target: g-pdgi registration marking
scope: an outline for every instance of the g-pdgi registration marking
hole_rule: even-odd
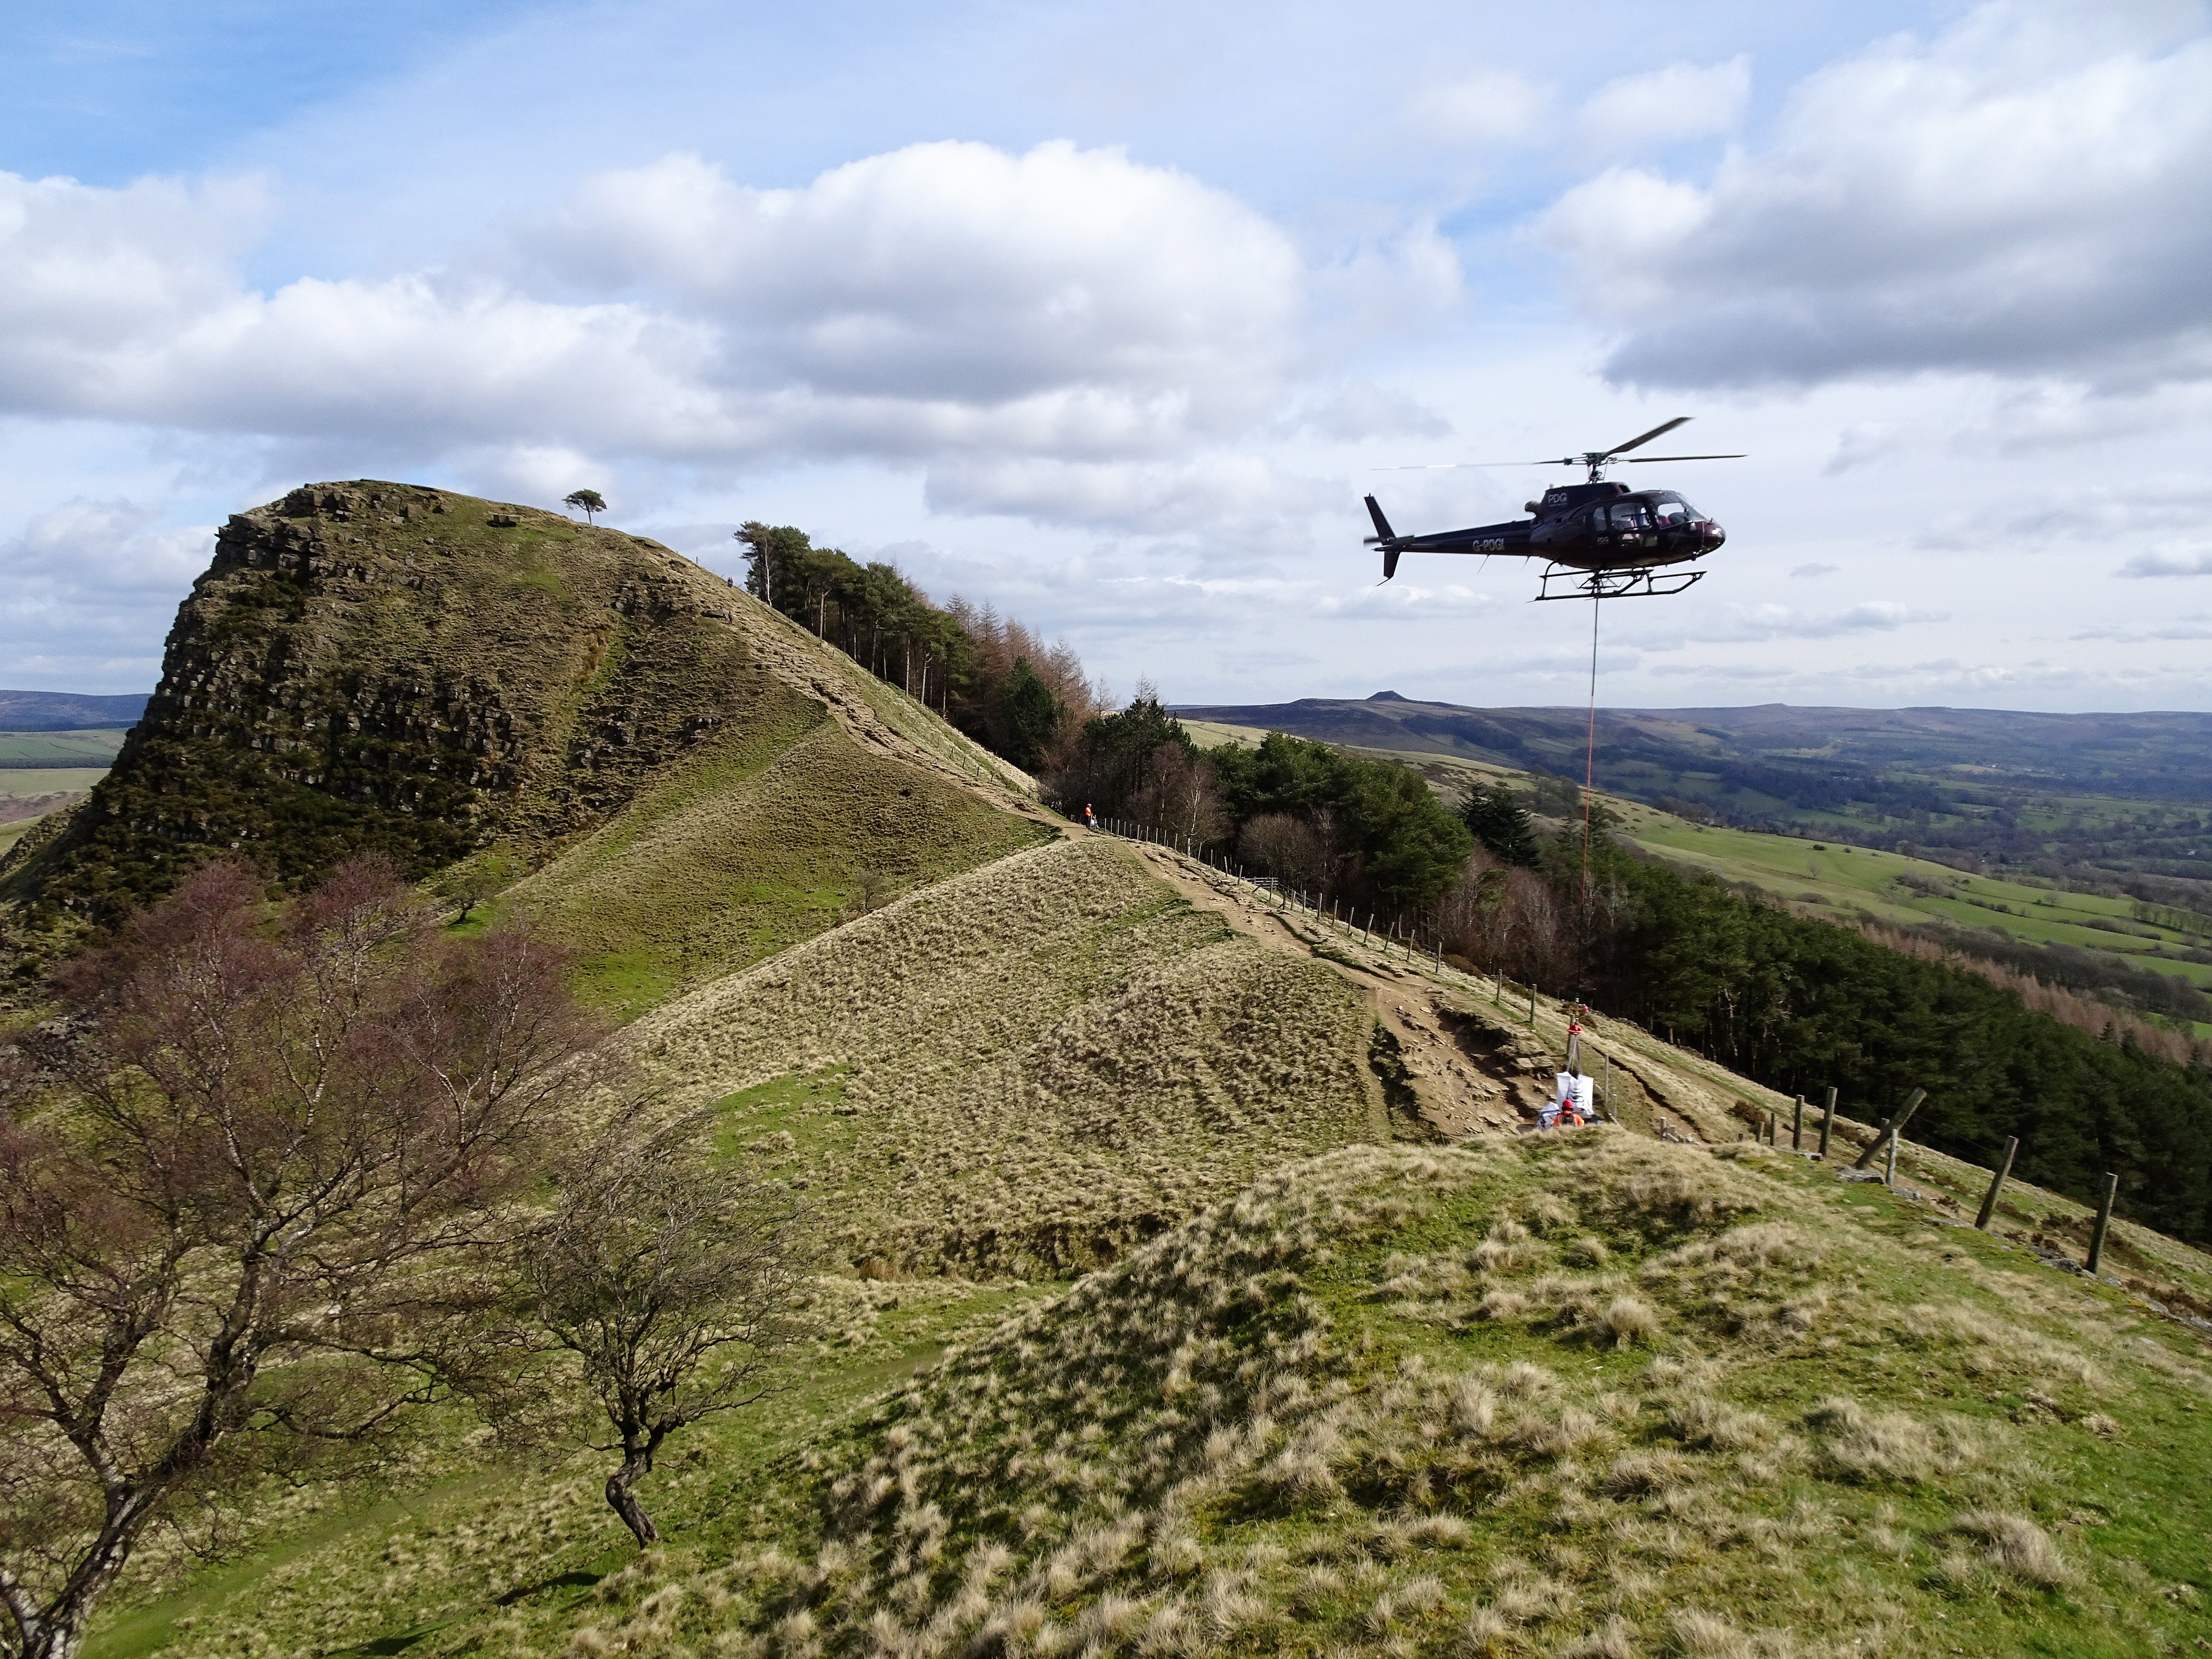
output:
[[[1393,579],[1401,553],[1425,553],[1544,557],[1550,562],[1540,578],[1539,600],[1659,596],[1680,592],[1703,577],[1704,570],[1660,572],[1699,559],[1724,544],[1723,527],[1670,489],[1635,490],[1602,477],[1607,465],[1743,458],[1740,455],[1624,456],[1686,422],[1684,416],[1606,451],[1528,463],[1460,463],[1443,465],[1579,465],[1588,468],[1588,482],[1551,489],[1526,506],[1534,519],[1447,532],[1402,536],[1395,532],[1373,495],[1364,497],[1376,533],[1364,541],[1382,550],[1384,582]],[[1555,580],[1567,591],[1550,591]]]

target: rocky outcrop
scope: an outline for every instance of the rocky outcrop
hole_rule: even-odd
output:
[[[413,486],[362,481],[308,486],[226,523],[167,639],[161,682],[108,775],[79,810],[0,866],[0,896],[17,941],[68,932],[165,891],[183,872],[216,853],[240,852],[288,881],[307,879],[352,852],[374,848],[419,876],[497,839],[536,861],[598,825],[706,738],[762,714],[780,729],[830,715],[811,685],[793,684],[784,659],[825,653],[720,578],[655,543],[538,511]],[[811,664],[811,679],[837,681],[836,667]]]

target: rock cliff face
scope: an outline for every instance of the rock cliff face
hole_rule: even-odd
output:
[[[161,893],[204,858],[235,851],[289,881],[307,880],[356,850],[381,849],[418,877],[495,843],[532,868],[607,822],[690,755],[723,742],[833,723],[883,754],[1005,792],[1008,780],[968,755],[935,756],[896,729],[914,711],[879,717],[880,689],[857,688],[852,666],[714,574],[657,544],[549,514],[401,484],[362,481],[308,486],[229,521],[168,636],[161,682],[108,776],[76,813],[14,850],[0,870],[0,901],[16,942],[56,941]]]

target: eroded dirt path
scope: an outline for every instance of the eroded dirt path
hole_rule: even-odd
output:
[[[1405,1081],[1417,1097],[1421,1117],[1446,1137],[1522,1131],[1531,1127],[1568,1050],[1570,1008],[1555,1000],[1537,997],[1532,1012],[1528,988],[1462,973],[1306,912],[1286,909],[1253,887],[1160,845],[1122,840],[1151,872],[1194,902],[1222,915],[1235,929],[1273,948],[1323,961],[1369,995],[1380,1023],[1397,1044]],[[1751,1137],[1750,1117],[1773,1109],[1789,1121],[1791,1100],[1677,1048],[1630,1023],[1591,1015],[1582,1023],[1581,1066],[1599,1081],[1601,1103],[1613,1120],[1636,1132],[1690,1141],[1732,1141]]]
[[[1322,962],[1366,995],[1383,1030],[1398,1047],[1395,1056],[1382,1043],[1378,1069],[1395,1066],[1398,1079],[1413,1091],[1421,1119],[1449,1139],[1488,1133],[1516,1133],[1534,1125],[1564,1048],[1485,1008],[1483,997],[1443,982],[1432,967],[1403,957],[1397,946],[1364,940],[1358,932],[1280,907],[1252,887],[1168,848],[1149,843],[1122,842],[1150,872],[1195,904],[1222,916],[1232,928],[1272,949]]]

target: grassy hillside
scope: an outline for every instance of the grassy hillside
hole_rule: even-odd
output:
[[[1270,948],[1145,874],[1130,848],[1091,838],[1038,848],[939,884],[648,1013],[622,1037],[683,1106],[714,1107],[725,1156],[801,1184],[830,1219],[838,1259],[814,1291],[823,1338],[766,1403],[676,1443],[647,1486],[666,1542],[641,1559],[598,1497],[605,1458],[556,1448],[521,1457],[459,1418],[435,1428],[395,1484],[276,1489],[236,1526],[256,1543],[228,1565],[143,1575],[104,1619],[89,1655],[257,1656],[1416,1651],[1720,1655],[2139,1653],[2211,1637],[2200,1469],[2212,1421],[2205,1331],[2164,1311],[2212,1309],[2212,1261],[2136,1226],[2116,1225],[2105,1285],[2058,1274],[2038,1258],[2081,1249],[2081,1207],[2015,1182],[1990,1236],[1951,1224],[1980,1195],[1981,1171],[1909,1146],[1894,1194],[1746,1139],[1774,1095],[1617,1020],[1593,1019],[1583,1039],[1668,1122],[1719,1145],[1669,1145],[1620,1130],[1392,1147],[1368,1052],[1372,1008],[1329,957],[1381,978],[1420,1025],[1490,1006],[1492,988],[1449,969],[1430,975],[1308,918],[1285,930],[1315,950]],[[1566,1010],[1540,999],[1529,1039],[1563,1046]],[[1114,1259],[1071,1287],[1037,1279]]]
[[[1109,1259],[1282,1158],[1392,1133],[1367,1057],[1372,1014],[1364,1000],[1325,964],[1264,950],[1145,874],[1130,851],[1099,838],[1052,845],[962,876],[670,1005],[634,1026],[626,1041],[678,1105],[718,1105],[729,1144],[806,1183],[830,1218],[844,1260],[877,1272],[1072,1273]]]
[[[2088,1231],[2081,1206],[2015,1182],[1989,1235],[1963,1226],[1986,1177],[1969,1163],[1909,1146],[1896,1191],[1837,1174],[1869,1132],[1849,1117],[1827,1165],[1750,1139],[1783,1097],[1621,1020],[1592,1017],[1577,1039],[1626,1127],[1436,1144],[1405,1101],[1417,1076],[1474,1078],[1498,1127],[1567,1045],[1568,1009],[1411,956],[1315,915],[1285,915],[1167,850],[1054,831],[1021,801],[1024,780],[805,634],[666,553],[606,531],[469,507],[357,486],[240,532],[222,600],[180,621],[181,665],[85,817],[14,869],[18,879],[158,878],[150,823],[205,836],[252,776],[275,792],[257,835],[318,823],[295,861],[362,844],[530,872],[494,902],[577,949],[587,990],[633,1017],[617,1038],[670,1111],[706,1109],[730,1166],[786,1180],[819,1215],[828,1255],[807,1296],[817,1335],[762,1402],[672,1440],[644,1485],[665,1542],[641,1556],[600,1498],[607,1455],[567,1443],[522,1448],[450,1404],[422,1413],[404,1456],[369,1480],[274,1480],[224,1520],[225,1559],[152,1550],[102,1612],[88,1659],[459,1659],[459,1655],[1065,1659],[1120,1653],[1808,1659],[1858,1654],[2122,1655],[2212,1645],[2203,1464],[2212,1450],[2212,1259],[2134,1224],[2115,1224],[2101,1282],[2061,1271]],[[463,684],[364,656],[362,726],[310,718],[351,641],[427,651]],[[436,793],[413,818],[343,781],[378,760]],[[343,563],[372,502],[396,532],[374,581]],[[1837,908],[1888,866],[1832,848]],[[1632,834],[1676,833],[1639,807]]]
[[[653,1006],[677,990],[747,965],[838,923],[869,903],[1036,843],[1049,830],[995,807],[970,788],[854,741],[811,700],[786,685],[769,685],[743,729],[707,745],[495,907],[527,916],[538,929],[579,949],[586,992],[627,1015]]]
[[[1891,853],[1693,823],[1667,814],[1642,811],[1626,824],[1627,837],[1688,867],[1758,886],[1791,901],[1810,914],[1844,919],[1863,915],[1905,926],[1933,921],[1962,927],[1992,929],[2033,945],[2059,944],[2112,953],[2135,965],[2212,988],[2212,955],[2206,933],[2136,920],[2135,902],[1983,874],[1968,875],[1947,866]],[[2208,957],[2200,963],[2184,952]]]
[[[1875,1187],[1851,1185],[1784,1152],[1668,1146],[1602,1129],[1439,1149],[1357,1147],[1283,1169],[1066,1291],[953,1346],[938,1366],[861,1408],[854,1374],[824,1377],[710,1443],[669,1477],[667,1545],[640,1559],[617,1547],[579,1465],[513,1471],[495,1491],[461,1486],[317,1539],[197,1602],[163,1652],[197,1654],[1469,1653],[1583,1655],[2132,1654],[2176,1651],[2212,1635],[2200,1465],[2212,1448],[2212,1377],[2197,1336]],[[909,1333],[971,1304],[895,1287]],[[857,1335],[878,1382],[897,1337]],[[137,1651],[119,1620],[102,1656]]]
[[[301,883],[356,850],[382,850],[417,877],[471,860],[507,879],[540,872],[527,901],[547,927],[580,949],[593,994],[630,1012],[678,988],[754,960],[849,915],[865,889],[897,890],[1034,843],[1046,830],[1024,811],[1027,781],[778,615],[658,544],[551,514],[412,486],[363,481],[307,487],[225,526],[211,567],[179,611],[158,691],[84,807],[24,836],[0,871],[0,922],[25,985],[52,953],[127,904],[152,898],[198,860],[234,850]]]
[[[106,774],[108,763],[125,734],[117,731],[26,734],[0,732],[0,858],[34,828],[40,819],[75,807]]]

